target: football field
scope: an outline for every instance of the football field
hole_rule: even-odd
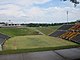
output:
[[[38,49],[42,48],[47,48],[47,49],[51,47],[53,49],[58,49],[56,48],[61,49],[63,49],[69,47],[69,48],[74,46],[78,46],[78,44],[65,40],[58,38],[48,36],[44,35],[31,35],[29,36],[19,36],[11,38],[5,42],[4,47],[5,50],[9,50],[12,49],[10,50],[21,49],[31,49],[38,48]],[[43,49],[43,50],[44,50],[45,49]]]

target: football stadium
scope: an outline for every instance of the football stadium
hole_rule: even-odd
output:
[[[80,45],[80,33],[79,31],[80,27],[80,23],[75,23],[77,24],[64,24],[60,26],[45,27],[39,27],[41,28],[37,27],[33,27],[19,28],[15,27],[17,28],[10,27],[12,28],[0,28],[0,41],[1,47],[0,49],[5,52],[6,51],[8,50],[7,54],[8,53],[14,53],[21,52],[38,51],[53,50],[64,49],[76,47],[79,47]],[[22,51],[19,51],[20,50]]]
[[[0,1],[0,60],[80,60],[80,0],[28,0],[12,0],[2,0],[4,1]]]
[[[48,51],[52,51],[65,49],[76,48],[80,47],[80,24],[79,22],[75,22],[75,24],[65,24],[56,26],[40,27],[13,27],[11,26],[2,28],[4,27],[1,27],[0,30],[0,54],[2,55],[7,54],[11,54],[24,53],[35,52]]]

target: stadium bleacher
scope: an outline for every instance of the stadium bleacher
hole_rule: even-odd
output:
[[[74,31],[73,31],[69,31],[65,33],[60,36],[60,37],[65,39],[69,39],[69,40],[74,37],[79,33]]]
[[[58,37],[66,32],[66,31],[65,31],[60,30],[56,31],[53,33],[48,36]]]
[[[0,45],[2,45],[5,41],[6,40],[10,38],[9,36],[5,35],[0,33]]]
[[[67,30],[73,26],[75,25],[73,24],[65,24],[61,26],[58,30]]]
[[[80,34],[77,35],[73,38],[70,40],[78,43],[80,43]]]
[[[68,24],[61,26],[58,30],[48,36],[50,36],[57,37],[68,40],[78,43],[80,43],[80,24],[79,23],[74,25],[72,24],[73,25],[69,24],[68,26]]]
[[[80,30],[80,24],[78,24],[74,25],[74,26],[69,29],[71,30],[75,30],[73,31]]]
[[[2,38],[0,38],[0,45],[2,45],[4,41],[4,39]]]
[[[50,34],[49,36],[58,37],[63,34],[67,32],[69,28],[72,28],[70,27],[74,26],[74,24],[65,24],[63,25],[56,31]]]
[[[7,39],[11,37],[8,36],[0,33],[0,38]]]

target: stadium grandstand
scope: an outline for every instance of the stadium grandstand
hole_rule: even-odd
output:
[[[75,24],[66,24],[65,26],[65,24],[58,29],[56,29],[58,30],[48,36],[58,37],[66,40],[72,41],[78,43],[80,43],[80,23],[78,22]]]
[[[11,37],[8,36],[0,33],[0,52],[2,50],[4,42]]]

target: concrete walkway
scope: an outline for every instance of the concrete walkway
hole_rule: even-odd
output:
[[[4,55],[0,55],[0,60],[79,60],[80,58],[80,48],[74,48],[72,49],[66,49],[62,50],[50,51],[39,52],[27,53],[18,54]]]

